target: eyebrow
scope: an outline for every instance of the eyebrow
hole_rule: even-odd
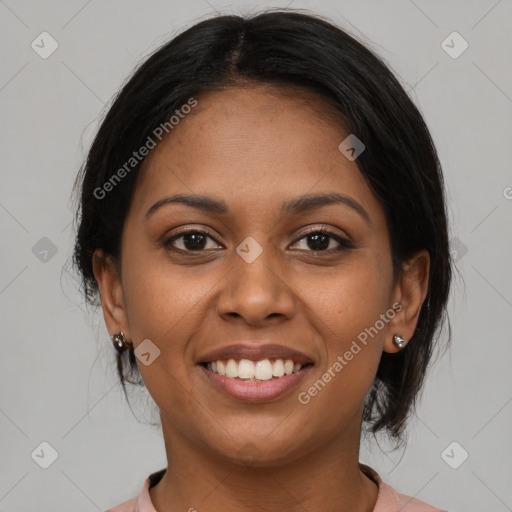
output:
[[[336,204],[341,204],[349,207],[355,211],[369,224],[371,224],[371,220],[369,215],[362,205],[350,197],[334,192],[330,193],[318,194],[306,194],[285,202],[282,204],[282,213],[286,215],[295,215],[320,208],[327,205]],[[190,194],[177,194],[161,199],[151,206],[144,217],[148,218],[163,206],[176,203],[181,204],[197,209],[211,213],[220,214],[229,214],[229,209],[227,205],[223,200],[211,198],[207,196]]]

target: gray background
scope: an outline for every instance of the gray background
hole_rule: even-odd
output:
[[[512,210],[511,148],[512,76],[510,69],[512,4],[511,0],[449,1],[342,1],[290,2],[150,1],[30,1],[0,0],[0,23],[2,64],[0,72],[1,142],[0,220],[2,237],[0,292],[2,351],[0,359],[0,511],[103,511],[137,494],[149,473],[165,467],[166,459],[160,429],[143,423],[157,418],[148,394],[134,395],[135,421],[116,382],[113,351],[101,315],[86,311],[67,266],[73,243],[71,187],[105,106],[140,59],[178,31],[215,12],[247,12],[264,6],[307,8],[324,15],[372,45],[401,78],[427,120],[439,152],[446,177],[454,252],[460,274],[456,277],[450,307],[453,330],[453,346],[431,371],[417,416],[410,424],[407,450],[384,454],[374,442],[362,447],[361,459],[379,471],[384,480],[402,492],[455,512],[511,511],[512,407],[511,339],[512,283],[510,222]],[[455,30],[470,44],[458,58],[450,57],[440,44]],[[30,45],[46,30],[60,46],[45,60]],[[47,470],[39,466],[52,455],[42,442],[50,443],[59,456]],[[456,470],[451,467],[461,461],[462,448],[470,455]],[[461,41],[447,39],[453,51],[461,48]],[[461,447],[443,451],[455,440]]]

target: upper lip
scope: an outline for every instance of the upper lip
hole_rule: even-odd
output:
[[[302,352],[292,348],[277,344],[252,345],[244,344],[235,344],[216,349],[205,354],[199,358],[198,363],[206,363],[219,360],[236,359],[234,360],[246,359],[254,361],[259,361],[265,359],[290,359],[297,363],[304,365],[313,362],[312,359]]]

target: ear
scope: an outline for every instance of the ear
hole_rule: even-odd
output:
[[[93,271],[99,287],[104,318],[110,336],[121,331],[122,331],[127,340],[131,340],[128,324],[126,310],[119,273],[116,263],[111,256],[105,254],[101,249],[96,249],[93,255]]]
[[[427,250],[422,250],[415,254],[403,265],[402,275],[398,277],[393,291],[392,304],[398,303],[402,305],[402,309],[394,308],[397,313],[390,321],[387,337],[384,343],[383,350],[389,353],[395,353],[401,350],[393,341],[394,335],[398,335],[405,339],[405,343],[408,343],[415,331],[422,305],[428,292],[429,273],[430,265],[430,256]]]

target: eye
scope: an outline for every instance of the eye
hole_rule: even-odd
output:
[[[310,231],[297,240],[295,244],[303,240],[307,241],[303,244],[307,247],[303,250],[311,249],[312,250],[307,252],[338,252],[349,248],[353,248],[354,246],[349,240],[337,234],[325,229],[316,228],[316,229]],[[338,244],[338,247],[330,247],[333,240]]]
[[[196,229],[193,230],[183,231],[165,240],[164,245],[169,248],[183,251],[185,252],[202,251],[206,249],[219,248],[219,244],[212,247],[206,247],[209,239],[216,242],[215,238],[207,231]],[[177,247],[174,243],[180,240],[181,247]]]
[[[223,248],[209,231],[197,229],[180,232],[165,240],[164,243],[165,247],[185,252],[201,252],[208,249]],[[296,245],[303,240],[307,240],[301,250],[305,250],[308,252],[338,252],[355,246],[349,240],[331,231],[324,229],[315,228],[306,233],[293,244]],[[212,247],[207,247],[209,239],[215,243]],[[337,243],[338,247],[331,248],[332,241]]]

